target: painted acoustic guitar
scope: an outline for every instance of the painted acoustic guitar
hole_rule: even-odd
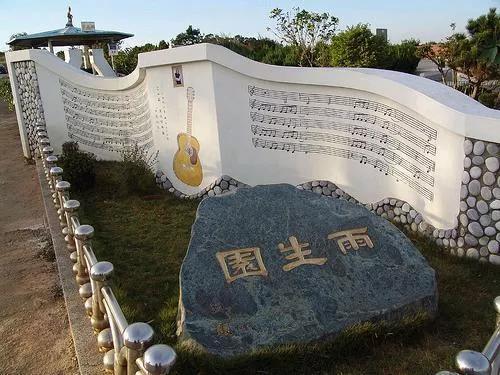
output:
[[[195,95],[194,89],[188,86],[187,91],[188,110],[187,108],[187,129],[186,133],[179,133],[177,137],[178,149],[174,155],[173,164],[173,170],[178,179],[188,185],[193,186],[198,186],[201,184],[203,177],[202,167],[199,158],[200,145],[197,139],[191,135],[192,133],[192,117],[193,103]]]

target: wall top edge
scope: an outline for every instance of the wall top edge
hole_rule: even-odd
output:
[[[456,90],[434,81],[410,74],[386,70],[362,68],[328,68],[284,67],[265,64],[248,59],[221,46],[210,44],[200,44],[192,46],[179,47],[139,54],[137,67],[128,77],[110,78],[97,77],[74,68],[46,50],[23,50],[6,53],[7,62],[33,60],[64,78],[86,87],[105,90],[122,90],[131,88],[143,80],[146,68],[202,61],[209,61],[249,77],[273,82],[348,88],[364,91],[379,95],[411,109],[434,123],[462,136],[500,143],[500,111],[488,108]]]

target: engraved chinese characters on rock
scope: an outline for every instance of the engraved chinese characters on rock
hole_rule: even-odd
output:
[[[285,244],[281,243],[277,246],[282,254],[289,253],[288,255],[285,255],[285,259],[293,261],[282,267],[284,271],[288,272],[297,267],[305,264],[322,265],[327,261],[327,258],[304,258],[307,256],[311,255],[312,251],[308,248],[310,243],[299,243],[295,236],[291,236],[289,239],[291,246],[285,246]]]
[[[216,254],[217,259],[224,273],[227,282],[230,283],[239,278],[242,278],[248,276],[267,276],[268,273],[263,262],[259,247],[252,247],[250,248],[235,249],[226,251],[218,252]]]
[[[341,231],[332,233],[328,235],[328,239],[333,239],[337,240],[337,244],[344,255],[346,255],[348,250],[357,250],[361,247],[365,247],[373,248],[374,246],[372,241],[367,233],[367,227],[362,227],[364,228],[359,228]]]
[[[267,276],[268,272],[265,266],[259,247],[251,247],[217,252],[216,257],[223,271],[227,283],[231,283],[237,279],[249,276]],[[302,265],[323,265],[327,262],[328,258],[324,257],[313,257],[309,243],[300,243],[296,236],[289,236],[290,245],[286,247],[285,243],[279,243],[277,247],[286,260],[291,261],[281,267],[286,272],[290,271]],[[367,227],[363,227],[344,230],[332,233],[327,236],[327,239],[336,240],[338,246],[341,252],[346,256],[348,250],[357,250],[361,247],[373,248],[374,244],[367,232]]]

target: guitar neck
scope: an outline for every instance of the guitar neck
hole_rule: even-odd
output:
[[[187,121],[187,133],[188,135],[192,135],[192,117],[193,101],[188,99]]]

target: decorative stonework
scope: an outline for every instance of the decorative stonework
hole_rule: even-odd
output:
[[[465,156],[462,180],[460,208],[458,230],[460,235],[459,239],[466,250],[466,255],[471,258],[478,259],[483,262],[488,262],[500,265],[500,256],[499,252],[500,234],[500,145],[468,138],[464,141],[464,150]]]
[[[185,194],[178,190],[174,188],[171,182],[163,172],[159,171],[156,174],[156,183],[162,188],[168,191],[173,194],[177,197],[184,199],[203,199],[207,197],[224,194],[242,187],[248,187],[249,185],[245,184],[225,175],[219,178],[211,184],[198,193],[190,195]]]
[[[467,225],[459,224],[455,229],[439,229],[425,221],[422,215],[407,202],[393,198],[386,198],[378,202],[366,204],[362,204],[332,182],[319,180],[307,182],[297,186],[298,189],[311,191],[326,196],[343,200],[362,205],[373,213],[394,223],[402,225],[407,231],[417,232],[435,241],[437,245],[441,246],[453,256],[473,258],[485,263],[500,264],[500,258],[498,245],[500,241],[500,223],[500,208],[491,210],[491,203],[495,208],[497,204],[500,191],[500,178],[497,173],[495,185],[491,186],[497,196],[493,195],[489,201],[489,225],[483,228],[483,233],[486,232],[491,235],[482,235],[478,238],[474,237],[470,232]],[[250,186],[237,181],[228,176],[223,176],[197,194],[189,195],[184,194],[174,188],[166,176],[160,170],[156,175],[156,181],[158,185],[178,197],[184,199],[203,199],[207,197],[224,194],[242,187]],[[477,220],[478,225],[487,225],[484,218],[482,222]],[[473,248],[469,243],[483,244]],[[491,230],[487,227],[495,228],[495,232]],[[463,220],[463,216],[459,216],[459,220]],[[490,145],[490,151],[495,149]],[[472,238],[477,239],[474,243]]]
[[[30,153],[33,155],[36,146],[36,126],[37,122],[43,124],[45,123],[44,113],[40,93],[35,65],[34,61],[21,61],[13,63],[16,89],[20,102],[20,109],[22,120],[28,139]]]

